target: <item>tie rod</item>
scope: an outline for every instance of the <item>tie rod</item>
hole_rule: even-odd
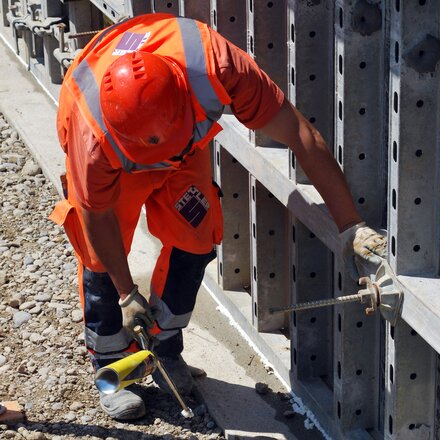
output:
[[[294,304],[288,306],[269,308],[270,314],[288,312],[293,312],[353,302],[359,302],[363,304],[367,304],[365,311],[367,315],[373,315],[378,309],[384,318],[395,325],[400,314],[403,298],[403,293],[399,290],[397,280],[392,270],[385,260],[379,267],[376,273],[370,277],[363,277],[359,279],[359,284],[366,287],[361,289],[355,294],[320,300],[316,300]]]

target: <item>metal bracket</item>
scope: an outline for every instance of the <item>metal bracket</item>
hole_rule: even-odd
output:
[[[404,297],[402,292],[398,287],[397,279],[387,261],[383,261],[374,275],[372,275],[371,280],[368,278],[369,282],[378,292],[378,308],[384,319],[385,319],[391,323],[391,325],[395,326],[400,315]],[[367,282],[367,289],[370,288]]]

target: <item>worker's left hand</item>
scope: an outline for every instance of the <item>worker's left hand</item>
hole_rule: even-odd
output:
[[[365,222],[361,222],[340,233],[340,237],[342,241],[342,248],[343,258],[352,278],[357,282],[360,276],[355,261],[355,256],[362,261],[376,265],[380,265],[383,259],[387,259],[387,238],[374,230],[367,226]]]

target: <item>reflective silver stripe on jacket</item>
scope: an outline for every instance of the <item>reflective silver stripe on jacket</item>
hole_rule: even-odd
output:
[[[154,169],[171,167],[167,162],[161,162],[149,165],[142,165],[140,169],[138,164],[128,159],[120,149],[115,140],[108,131],[103,119],[100,105],[99,92],[99,87],[95,77],[86,59],[83,59],[73,72],[72,76],[80,89],[85,99],[88,108],[90,112],[103,132],[106,138],[112,147],[118,158],[121,163],[122,167],[125,171],[130,172],[142,169]]]
[[[85,330],[85,343],[87,347],[98,353],[103,354],[108,353],[119,352],[127,349],[132,342],[133,338],[126,329],[122,328],[119,332],[113,335],[103,336],[96,333],[92,330],[86,327]]]
[[[203,43],[198,26],[194,20],[180,17],[178,17],[177,21],[181,31],[181,35],[183,42],[188,79],[195,96],[207,115],[207,119],[196,123],[194,131],[194,144],[206,136],[213,124],[213,122],[218,120],[221,116],[223,112],[224,106],[219,100],[215,91],[209,79]]]

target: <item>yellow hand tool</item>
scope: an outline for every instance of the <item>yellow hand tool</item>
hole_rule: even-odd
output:
[[[193,411],[186,405],[177,388],[157,356],[152,350],[153,342],[146,331],[141,320],[135,320],[138,324],[133,328],[133,332],[142,350],[139,351],[98,370],[95,375],[95,386],[102,392],[106,394],[112,394],[124,388],[133,383],[138,382],[158,369],[164,378],[182,408],[181,414],[186,418],[190,418],[194,416]]]

